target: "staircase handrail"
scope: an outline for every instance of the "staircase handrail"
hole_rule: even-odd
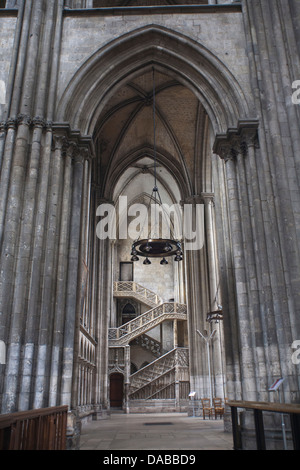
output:
[[[161,298],[155,293],[149,289],[139,284],[134,281],[114,281],[114,294],[131,294],[141,300],[152,304],[157,305],[161,304],[162,302]]]
[[[134,332],[137,336],[148,331],[154,327],[156,322],[159,317],[168,317],[177,316],[183,319],[186,319],[187,309],[187,305],[173,302],[166,302],[159,305],[139,316],[117,328],[109,328],[109,340],[113,341],[117,341],[119,343],[124,341],[121,340],[126,340],[125,336],[130,336],[130,340],[135,337]]]

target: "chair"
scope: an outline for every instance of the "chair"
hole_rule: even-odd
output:
[[[214,409],[215,418],[216,420],[219,415],[221,420],[224,414],[224,406],[222,404],[222,399],[220,398],[215,398],[213,399]]]
[[[205,420],[206,415],[210,418],[212,416],[213,412],[213,408],[211,406],[210,399],[208,398],[203,398],[205,399],[201,399],[203,412],[203,419]]]

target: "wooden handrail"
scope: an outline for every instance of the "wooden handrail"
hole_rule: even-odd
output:
[[[14,413],[12,414],[0,415],[0,450],[66,450],[67,418],[68,406],[61,406],[59,407],[54,407]]]
[[[263,412],[271,412],[275,413],[288,414],[290,417],[293,445],[295,450],[300,450],[300,405],[296,404],[285,404],[265,402],[239,401],[228,401],[227,405],[231,408],[232,424],[234,447],[235,450],[241,450],[242,448],[241,430],[238,421],[238,408],[253,410],[254,416],[257,450],[266,450],[266,447],[263,418]]]
[[[288,414],[292,413],[295,414],[300,414],[300,404],[285,404],[265,402],[240,401],[231,401],[231,400],[226,403],[231,407],[249,409],[254,409],[279,413]]]

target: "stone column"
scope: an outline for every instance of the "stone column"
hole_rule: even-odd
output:
[[[47,193],[49,181],[49,172],[52,136],[51,124],[39,118],[34,118],[33,123],[34,127],[31,157],[29,162],[30,168],[29,172],[30,177],[26,183],[23,212],[23,221],[20,232],[20,248],[24,247],[18,252],[16,279],[19,274],[19,280],[14,293],[15,300],[12,311],[23,311],[25,322],[24,342],[22,359],[20,363],[20,385],[18,410],[28,410],[32,405],[32,392],[30,384],[33,382],[31,378],[35,359],[37,332],[36,326],[39,321],[39,311],[41,268],[43,257],[43,247],[45,228],[45,217],[47,201]]]
[[[78,371],[79,365],[78,361],[80,329],[80,325],[84,319],[86,309],[89,316],[88,305],[89,300],[86,296],[87,288],[89,280],[89,263],[87,255],[88,247],[89,213],[90,206],[89,204],[91,187],[90,184],[90,154],[88,148],[80,148],[79,150],[81,159],[83,157],[82,166],[82,186],[81,209],[79,214],[78,212],[80,227],[78,253],[78,275],[77,300],[75,316],[74,350],[73,352],[74,358],[73,372],[72,389],[72,408],[76,410],[78,391]],[[89,332],[89,324],[87,324],[86,328]]]
[[[18,244],[19,226],[22,210],[22,202],[20,195],[23,191],[23,187],[25,179],[26,159],[29,135],[29,129],[31,122],[30,118],[24,116],[20,118],[15,145],[8,196],[8,205],[6,209],[5,226],[5,230],[3,235],[2,246],[0,261],[1,265],[0,282],[0,312],[2,312],[2,324],[8,326],[8,319],[10,319],[10,330],[4,335],[8,337],[7,362],[5,374],[5,382],[4,386],[5,390],[2,406],[2,413],[8,413],[16,410],[16,395],[21,347],[21,325],[23,312],[17,313],[11,318],[10,315],[13,301],[15,256]]]
[[[60,138],[55,140],[55,145],[51,165],[52,170],[49,185],[49,195],[45,237],[45,247],[43,269],[41,273],[41,278],[43,293],[40,306],[39,323],[39,330],[37,351],[34,398],[34,408],[41,408],[47,405],[50,375],[50,368],[51,346],[53,330],[53,310],[54,306],[56,277],[57,259],[57,245],[58,235],[60,231],[60,218],[62,199],[63,166],[62,151],[64,140]]]
[[[131,365],[130,358],[130,346],[126,345],[124,349],[125,349],[124,353],[125,361],[125,365],[124,384],[125,402],[124,404],[126,413],[129,413],[129,401],[130,381],[130,363]]]
[[[260,160],[257,160],[259,185],[263,200],[268,202],[262,205],[263,222],[266,235],[266,244],[271,292],[271,304],[268,311],[268,316],[273,317],[275,329],[271,332],[275,342],[271,347],[278,351],[280,360],[278,369],[281,375],[287,378],[284,387],[286,400],[299,401],[299,388],[297,384],[297,372],[292,364],[290,348],[293,341],[298,338],[300,333],[299,312],[300,307],[299,296],[299,261],[300,257],[299,242],[299,206],[300,202],[299,183],[299,118],[298,107],[291,104],[292,82],[291,70],[296,70],[300,60],[296,40],[292,13],[294,13],[295,1],[285,2],[276,1],[256,2],[250,0],[244,3],[243,13],[250,65],[250,78],[257,112],[261,121],[259,137],[260,147]],[[284,23],[280,20],[284,16]]]
[[[68,249],[70,233],[70,219],[72,199],[72,190],[73,182],[72,167],[73,153],[75,149],[72,143],[68,144],[63,136],[54,138],[57,146],[57,141],[62,145],[61,149],[64,168],[63,187],[60,231],[59,240],[57,268],[56,291],[56,298],[54,314],[53,339],[53,343],[51,355],[51,368],[49,392],[49,406],[57,406],[58,402],[58,397],[59,383],[61,371],[60,364],[63,343],[66,294],[68,266]]]
[[[81,259],[80,242],[82,214],[82,203],[84,168],[84,158],[77,147],[73,159],[73,181],[69,245],[68,258],[68,273],[66,299],[64,331],[64,338],[62,356],[62,366],[61,389],[60,404],[72,406],[72,396],[74,357],[74,348],[75,334],[79,327],[79,318],[75,318],[78,311],[78,303],[80,299],[78,295],[79,276]],[[73,397],[75,404],[77,398]]]
[[[189,346],[191,352],[190,356],[190,375],[191,391],[197,392],[197,398],[203,397],[207,392],[206,388],[208,372],[205,345],[203,345],[196,331],[198,329],[203,333],[207,328],[206,318],[209,302],[209,292],[207,272],[207,262],[204,245],[194,250],[186,250],[186,243],[185,241],[184,254],[185,269],[187,292],[188,328]],[[203,204],[202,196],[194,196],[183,202],[192,205],[194,221],[196,216],[196,204]],[[184,215],[186,216],[186,206]]]
[[[209,193],[202,193],[201,195],[204,201],[205,211],[205,235],[208,269],[209,291],[209,303],[207,313],[218,310],[218,303],[220,303],[220,294],[218,274],[217,246],[216,239],[214,215],[214,195]],[[221,343],[223,336],[221,332],[222,327],[222,323],[218,323],[219,327],[215,328],[213,323],[210,323],[211,330],[216,329],[217,334],[212,345],[212,372],[214,384],[213,390],[216,397],[224,397],[224,377],[222,351],[223,349]]]
[[[100,240],[96,238],[96,242],[99,246],[98,275],[98,293],[97,310],[98,314],[97,329],[97,335],[98,340],[97,351],[97,359],[96,363],[97,367],[97,387],[98,403],[101,403],[104,409],[108,409],[108,342],[108,331],[112,305],[111,261],[112,257],[112,244],[110,240]]]
[[[176,348],[178,347],[178,322],[177,320],[173,320],[173,347]]]
[[[1,163],[0,186],[0,241],[2,241],[3,234],[4,228],[4,221],[9,188],[10,175],[13,158],[14,146],[16,134],[17,127],[17,123],[16,119],[8,119],[2,126],[3,139],[4,143],[3,150],[3,155]]]
[[[237,318],[232,321],[237,321],[239,333],[239,344],[241,359],[241,367],[242,387],[244,400],[256,400],[256,395],[255,358],[253,348],[253,338],[251,332],[252,331],[249,316],[250,307],[247,278],[247,271],[245,258],[244,241],[242,223],[243,213],[241,212],[239,187],[237,169],[237,162],[240,151],[240,141],[234,137],[225,139],[222,143],[222,148],[218,151],[226,163],[226,173],[231,233],[233,263],[235,282],[235,293],[238,313]],[[232,339],[226,338],[230,341]]]

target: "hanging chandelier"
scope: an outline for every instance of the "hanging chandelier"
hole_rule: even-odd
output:
[[[136,240],[132,245],[131,256],[132,256],[131,261],[135,262],[139,260],[139,255],[145,258],[143,264],[148,265],[152,264],[149,258],[162,258],[160,262],[161,265],[167,265],[168,263],[167,258],[174,256],[174,260],[178,262],[183,260],[183,253],[180,241],[179,241],[174,238],[161,238],[155,233],[155,234],[148,233],[148,238],[140,239]],[[162,201],[157,184],[157,169],[156,146],[156,119],[155,84],[154,67],[153,70],[153,114],[154,152],[154,186],[150,200],[154,201],[155,207],[159,206],[162,210],[162,214],[164,212]],[[171,222],[169,218],[170,228],[170,236],[174,237],[171,229]],[[158,213],[155,209],[155,215]],[[156,221],[154,226],[157,227]]]

